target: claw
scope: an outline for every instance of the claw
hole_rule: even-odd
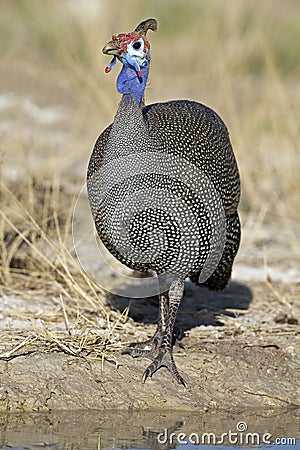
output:
[[[183,385],[183,386],[186,390],[188,387],[188,385],[183,378],[179,375],[179,379],[176,380],[180,383],[179,384]]]
[[[145,383],[147,379],[147,378],[152,376],[149,370],[149,368],[147,368],[144,373],[142,378],[142,382]]]

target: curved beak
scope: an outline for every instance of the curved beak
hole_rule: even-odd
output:
[[[122,55],[123,51],[117,44],[116,42],[117,41],[111,40],[103,47],[102,52],[105,54],[109,55],[118,56]]]

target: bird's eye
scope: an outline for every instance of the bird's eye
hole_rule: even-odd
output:
[[[137,41],[132,44],[134,45],[132,45],[135,50],[137,50],[141,48],[141,42]]]

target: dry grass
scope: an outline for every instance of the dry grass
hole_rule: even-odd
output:
[[[19,351],[20,340],[26,346],[34,342],[49,348],[84,355],[91,349],[93,357],[102,357],[111,345],[118,345],[117,338],[111,339],[113,333],[127,319],[105,307],[103,291],[80,268],[75,258],[70,237],[73,206],[79,189],[85,178],[85,168],[92,145],[100,131],[111,121],[119,98],[114,85],[116,70],[109,77],[102,73],[107,61],[99,52],[112,33],[130,30],[142,19],[152,16],[159,20],[159,32],[151,35],[153,61],[147,97],[149,103],[174,98],[191,98],[209,105],[218,111],[229,127],[241,172],[243,191],[241,207],[245,223],[254,219],[257,228],[272,223],[285,230],[289,245],[299,249],[299,212],[300,182],[299,121],[296,117],[300,107],[300,47],[299,4],[297,0],[271,0],[223,1],[219,0],[184,2],[173,0],[142,2],[135,0],[115,3],[107,0],[72,1],[44,0],[2,0],[0,21],[1,77],[2,93],[17,95],[18,103],[6,109],[1,130],[1,192],[0,233],[1,267],[0,274],[2,294],[52,305],[56,315],[54,321],[66,323],[62,332],[45,329],[24,337],[20,335],[13,347]],[[60,122],[43,123],[32,114],[26,115],[28,97],[39,108],[60,107],[64,113]]]
[[[60,187],[47,184],[38,186],[31,180],[26,192],[27,202],[23,196],[19,199],[6,186],[2,185],[2,204],[3,208],[0,212],[1,236],[1,267],[0,274],[2,299],[21,299],[27,303],[28,313],[19,308],[15,314],[7,313],[11,320],[26,320],[31,324],[22,332],[8,331],[1,345],[5,349],[0,355],[1,359],[10,359],[17,354],[39,350],[48,351],[62,351],[72,355],[102,360],[106,354],[120,347],[118,340],[118,330],[122,329],[127,320],[127,309],[121,314],[110,310],[104,303],[104,293],[95,281],[91,280],[80,267],[74,253],[72,240],[70,240],[73,205],[72,200],[67,209],[62,209]],[[31,210],[30,198],[34,199]],[[38,308],[30,308],[31,305],[38,305]],[[1,319],[7,319],[4,312]]]

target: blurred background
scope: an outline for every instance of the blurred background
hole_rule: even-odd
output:
[[[8,270],[21,264],[15,256],[20,246],[7,239],[7,229],[32,234],[32,217],[44,232],[55,215],[57,224],[70,223],[70,205],[84,182],[88,160],[96,138],[112,120],[120,98],[114,86],[120,64],[108,75],[103,70],[110,60],[100,51],[113,34],[132,31],[141,20],[154,16],[160,25],[157,33],[150,33],[152,64],[146,95],[147,103],[179,98],[193,99],[208,105],[217,111],[228,126],[241,173],[242,187],[241,215],[245,232],[241,256],[249,252],[257,233],[261,232],[255,249],[279,239],[281,248],[290,258],[277,257],[292,266],[299,253],[300,154],[299,149],[300,67],[300,5],[298,0],[230,0],[194,0],[186,3],[181,0],[164,0],[113,2],[109,0],[1,0],[0,29],[0,140],[1,150],[0,169],[3,182],[1,240],[3,281],[8,282]],[[31,219],[26,218],[26,211],[30,213]]]

